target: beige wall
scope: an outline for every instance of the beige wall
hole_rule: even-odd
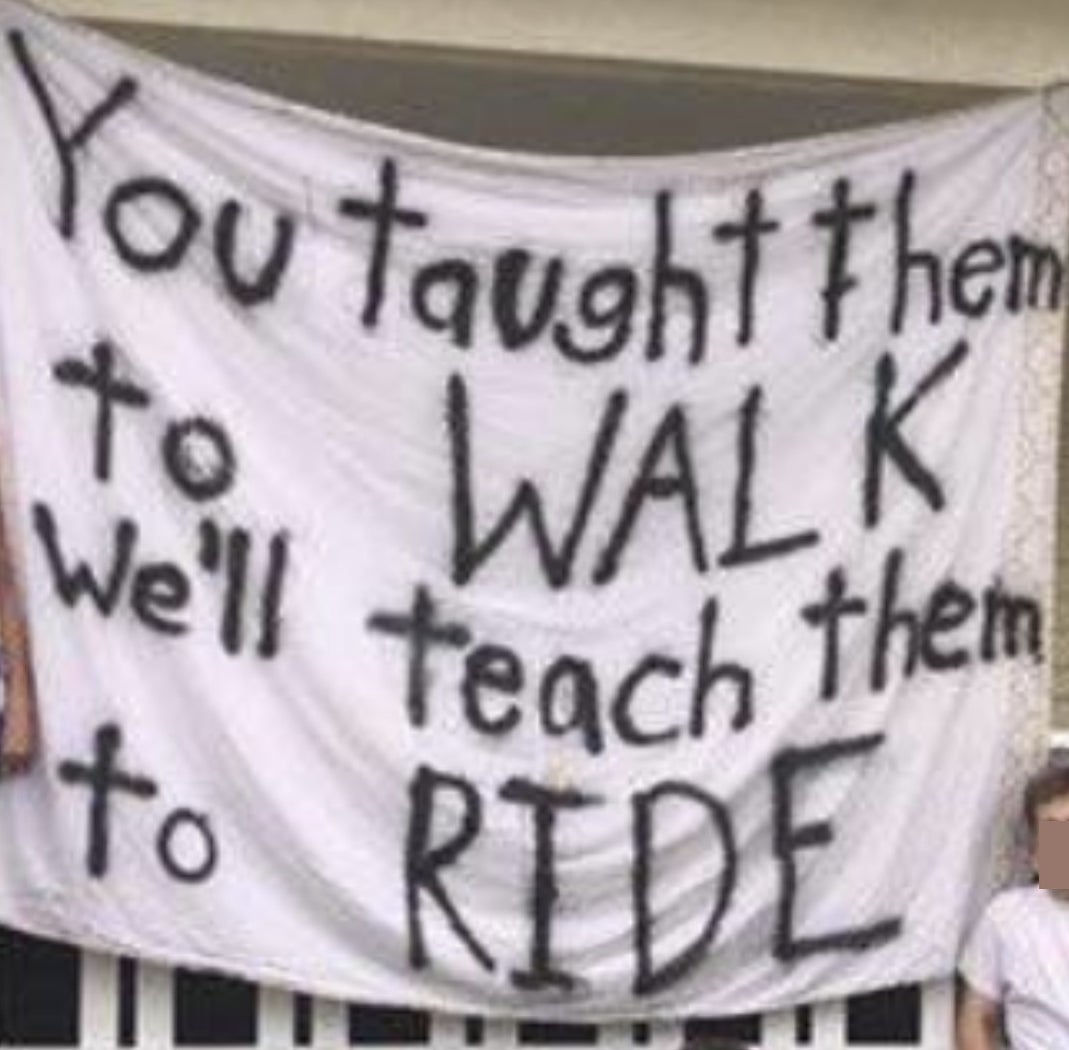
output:
[[[1069,75],[1069,4],[1062,0],[691,0],[287,0],[41,0],[46,6],[73,15],[123,21],[235,28],[354,38],[372,41],[571,56],[610,58],[725,68],[919,81],[1035,86]]]
[[[1058,727],[1069,732],[1069,365],[1063,356],[1061,435],[1059,462],[1058,552],[1056,573],[1057,593],[1054,646],[1053,722]]]

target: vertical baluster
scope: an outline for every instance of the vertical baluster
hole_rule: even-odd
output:
[[[279,1050],[294,1046],[294,995],[280,988],[260,986],[258,990],[257,1009],[257,1046],[269,1050]]]
[[[761,1029],[762,1035],[761,1050],[794,1050],[798,1047],[796,1025],[796,1015],[793,1008],[763,1015]]]
[[[836,1000],[815,1004],[812,1009],[812,1030],[811,1045],[820,1050],[846,1050],[846,1006],[845,1001]]]
[[[634,1045],[633,1026],[631,1022],[610,1022],[598,1026],[598,1045],[615,1048],[630,1047]]]
[[[313,1002],[312,1035],[313,1041],[312,1045],[319,1050],[336,1050],[349,1045],[348,1019],[348,1005],[343,1001],[316,997]]]
[[[684,1028],[681,1022],[662,1020],[650,1020],[649,1027],[650,1037],[646,1047],[650,1050],[677,1050],[682,1044],[684,1036]]]
[[[954,1026],[955,1014],[954,983],[952,979],[928,982],[921,988],[921,1023],[919,1047],[923,1050],[941,1050],[954,1045]]]
[[[431,1013],[430,1017],[431,1026],[428,1044],[436,1050],[459,1050],[466,1045],[465,1036],[465,1019],[460,1015]]]
[[[137,1004],[136,1046],[157,1049],[174,1046],[174,1002],[172,969],[140,960],[137,966]]]
[[[487,1018],[485,1021],[483,1045],[494,1050],[504,1050],[504,1049],[518,1046],[518,1025],[513,1022],[499,1018]]]
[[[115,1046],[118,1038],[119,998],[119,962],[118,957],[83,951],[81,955],[81,963],[79,993],[79,1043],[85,1047]]]

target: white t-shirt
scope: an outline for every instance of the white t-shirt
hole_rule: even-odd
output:
[[[987,999],[999,1002],[1003,1008],[1006,1031],[1013,1050],[1049,1050],[1069,1047],[1069,902],[1037,886],[1012,888],[997,895],[989,904],[966,945],[958,967],[967,984]]]

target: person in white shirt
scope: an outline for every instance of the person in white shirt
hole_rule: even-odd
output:
[[[1032,858],[1038,877],[1037,884],[1004,890],[990,902],[965,947],[958,966],[965,986],[957,1023],[957,1050],[999,1050],[1004,1036],[1012,1050],[1062,1050],[1069,1047],[1069,764],[1050,764],[1033,777],[1026,788],[1024,810],[1032,845]]]

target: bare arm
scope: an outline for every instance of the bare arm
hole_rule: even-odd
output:
[[[958,1014],[956,1050],[998,1050],[1003,1046],[1000,1033],[1001,1027],[1001,1012],[999,1004],[983,996],[966,984]]]
[[[3,731],[0,740],[0,774],[8,774],[25,770],[32,762],[37,746],[37,719],[29,636],[21,603],[17,578],[8,546],[2,506],[0,504],[0,652],[2,656],[5,693]]]

